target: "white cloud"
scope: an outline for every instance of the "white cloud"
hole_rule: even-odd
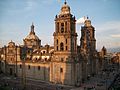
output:
[[[85,16],[80,18],[75,22],[78,24],[84,24],[84,23],[87,18]]]
[[[120,38],[120,34],[113,34],[115,35],[111,35],[111,37],[116,38]]]

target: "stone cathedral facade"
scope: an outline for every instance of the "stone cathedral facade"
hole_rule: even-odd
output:
[[[84,26],[81,27],[81,33],[80,44],[77,44],[77,36],[78,36],[76,32],[76,19],[74,15],[72,15],[70,7],[67,3],[68,2],[64,2],[64,3],[59,14],[55,16],[55,29],[53,34],[54,40],[54,46],[47,45],[43,46],[41,45],[41,41],[37,35],[35,33],[34,26],[32,23],[30,32],[27,37],[23,39],[24,45],[21,45],[17,46],[13,41],[9,42],[7,46],[2,47],[0,50],[1,58],[0,67],[1,67],[0,71],[11,75],[15,75],[19,77],[23,77],[24,74],[26,78],[28,78],[35,79],[43,81],[55,83],[60,84],[70,85],[74,86],[75,85],[79,85],[84,81],[90,76],[96,74],[98,71],[98,55],[96,49],[95,29],[92,25],[90,20],[87,18],[85,21]],[[23,71],[24,68],[25,74]]]
[[[75,21],[76,23],[75,17],[71,14],[70,9],[70,8],[67,4],[66,2],[65,2],[61,9],[60,13],[57,16],[56,14],[55,21],[55,31],[53,35],[54,37],[54,53],[51,64],[51,81],[58,83],[68,84],[73,85],[78,81],[80,80],[80,70],[81,72],[80,61],[78,60],[77,51],[77,37],[76,28]]]

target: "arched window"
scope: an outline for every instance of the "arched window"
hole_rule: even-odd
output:
[[[58,44],[58,38],[57,40],[57,46]]]
[[[45,61],[47,61],[47,58],[45,58]]]
[[[67,32],[67,22],[65,22],[65,32]]]
[[[43,54],[45,54],[45,51],[43,51]]]
[[[63,68],[60,68],[60,73],[63,73]]]
[[[60,50],[63,51],[64,49],[64,44],[62,43],[60,43]]]
[[[59,32],[59,21],[56,25],[56,31]]]
[[[64,31],[64,23],[61,23],[61,33],[65,32]]]
[[[66,45],[67,43],[67,38],[66,40]]]
[[[58,45],[57,47],[57,52],[58,50]]]

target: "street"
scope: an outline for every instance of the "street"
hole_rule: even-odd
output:
[[[9,89],[7,90],[69,90],[74,87],[67,86],[61,85],[63,86],[56,84],[48,83],[36,80],[32,79],[26,79],[25,85],[23,85],[22,80],[22,78],[17,78],[10,76],[5,76],[3,75],[4,74],[0,75],[0,87],[4,86],[2,87],[8,87]]]

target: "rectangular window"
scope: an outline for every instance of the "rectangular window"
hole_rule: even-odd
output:
[[[58,50],[58,45],[57,47],[57,52]]]
[[[40,70],[40,66],[38,66],[38,70]]]
[[[65,61],[64,60],[64,58],[61,58],[61,62]]]
[[[30,54],[30,50],[28,50],[28,54]]]
[[[66,49],[67,51],[67,47],[66,45]]]
[[[30,65],[28,65],[28,69],[30,69]]]
[[[20,63],[20,68],[21,70],[22,66]]]
[[[66,45],[67,43],[67,38],[66,40]]]
[[[63,68],[60,68],[60,73],[63,73]]]
[[[60,50],[63,51],[64,49],[64,45],[61,41],[60,46]]]

